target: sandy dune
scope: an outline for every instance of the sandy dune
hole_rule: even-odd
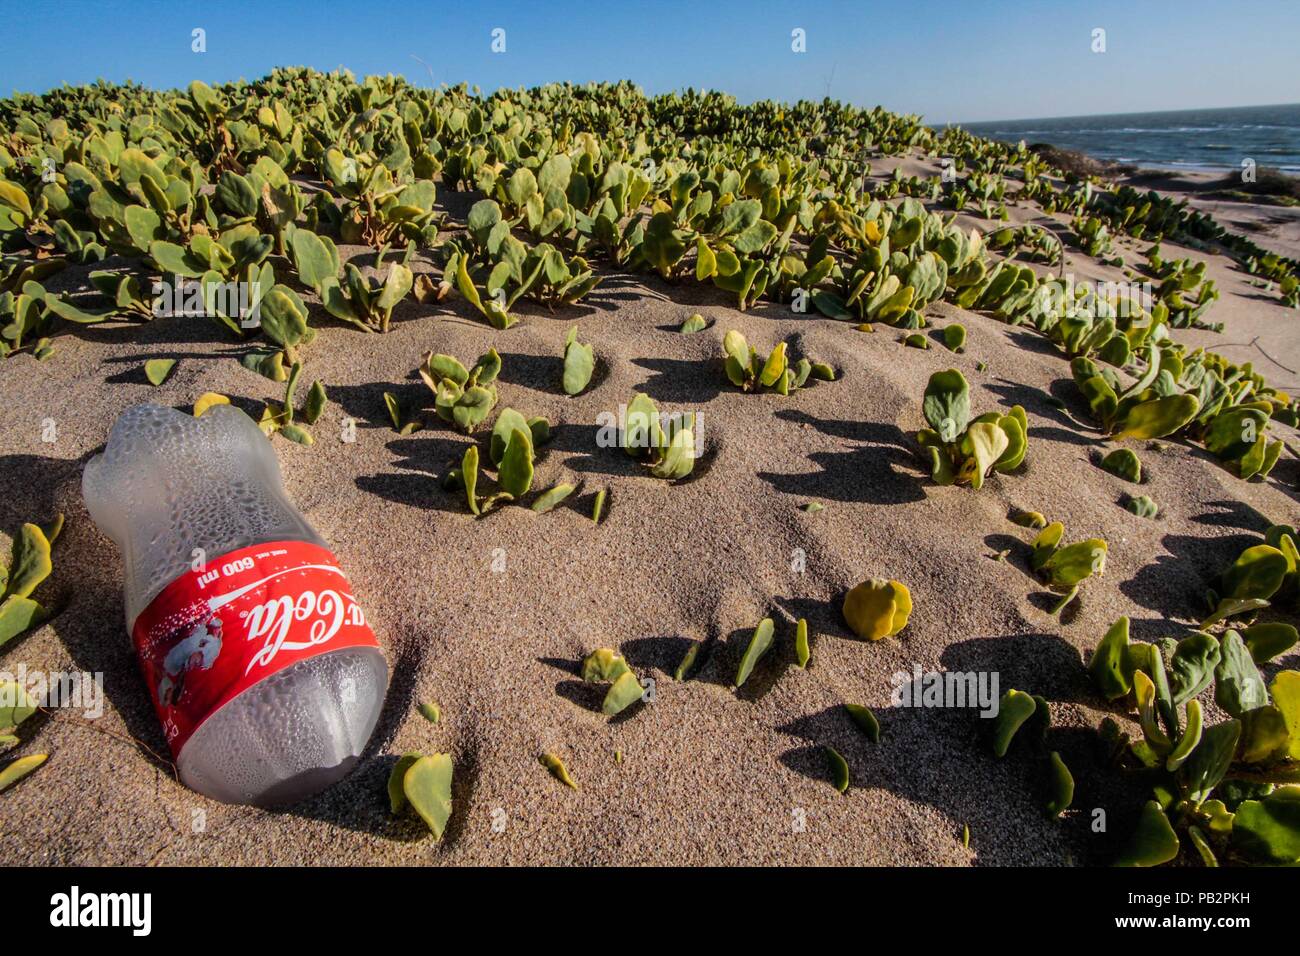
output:
[[[1116,616],[1131,615],[1136,638],[1181,634],[1199,618],[1207,581],[1272,522],[1297,522],[1297,459],[1288,452],[1266,483],[1244,483],[1186,442],[1139,450],[1149,476],[1139,490],[1094,465],[1100,448],[1060,353],[1034,334],[943,304],[930,309],[929,351],[905,348],[896,329],[857,332],[851,325],[769,304],[739,314],[720,291],[611,274],[580,306],[555,313],[525,307],[521,325],[496,333],[461,303],[401,306],[389,335],[363,335],[313,311],[320,335],[307,351],[307,377],[325,381],[331,401],[310,449],[275,439],[290,494],[338,553],[394,667],[382,723],[358,772],[319,798],[276,812],[216,804],[188,791],[122,735],[165,749],[123,627],[117,551],[90,523],[79,497],[80,470],[122,408],[148,400],[185,408],[203,391],[224,392],[253,414],[280,390],[233,359],[238,350],[215,326],[193,318],[81,328],[57,338],[58,354],[39,365],[26,353],[0,364],[1,528],[68,513],[47,591],[61,610],[46,626],[7,647],[3,667],[102,672],[109,705],[93,728],[64,716],[35,728],[50,764],[0,800],[0,830],[12,860],[44,864],[324,863],[1045,864],[1106,862],[1130,833],[1136,794],[1101,763],[1092,731],[1108,711],[1090,687],[1081,662]],[[547,516],[511,506],[478,521],[435,480],[470,441],[440,424],[414,368],[429,347],[471,361],[493,344],[502,353],[501,405],[550,418],[556,437],[543,449],[536,486],[581,479],[583,490]],[[1044,818],[1038,770],[1028,759],[992,758],[987,724],[973,712],[890,707],[891,673],[924,670],[997,671],[1001,685],[1044,695],[1051,703],[1058,747],[1079,782],[1074,807],[1060,822]],[[1019,473],[994,477],[982,490],[933,486],[911,451],[927,376],[950,366],[967,375],[976,412],[1023,404],[1031,422],[1028,461]],[[1210,313],[1225,333],[1175,333],[1244,361],[1258,345],[1255,367],[1288,391],[1300,389],[1300,316],[1257,289],[1224,257],[1209,266],[1224,295]],[[640,389],[668,410],[697,410],[705,424],[706,456],[691,479],[672,487],[648,476],[618,450],[594,447],[596,414],[614,410]],[[1031,533],[1007,520],[1020,507],[1064,521],[1069,539],[1100,535],[1111,544],[1106,572],[1060,622],[1024,562]],[[396,753],[447,749],[455,756],[454,815],[442,846],[411,821],[390,819],[384,785]],[[793,353],[834,364],[841,377],[786,396],[743,394],[725,382],[720,341],[733,327],[761,350],[786,339]],[[902,635],[874,644],[855,640],[839,618],[839,597],[860,579],[894,577],[909,585],[917,608]],[[611,722],[599,713],[599,693],[577,679],[576,660],[598,645],[620,648],[639,675],[655,678],[656,699]],[[564,335],[575,321],[600,360],[593,387],[575,399],[558,389]],[[778,645],[739,693],[729,685],[750,630],[768,613],[776,617]],[[1294,256],[1300,234],[1295,210],[1227,204],[1232,220],[1252,217]],[[388,424],[382,392],[425,410],[426,429],[402,438]],[[838,706],[847,700],[875,707],[884,733],[872,746]],[[709,641],[706,664],[686,683],[670,677],[689,641]],[[853,785],[844,796],[830,786],[822,745],[846,755]],[[562,755],[582,789],[564,789],[536,761],[543,749]],[[793,621],[805,616],[814,635],[809,669],[794,667]],[[1151,495],[1162,507],[1156,521],[1136,518],[1119,504],[1129,492]],[[142,362],[164,355],[181,361],[162,388],[147,385]],[[957,319],[970,331],[964,354],[945,350],[935,331]],[[1066,265],[1080,277],[1120,277],[1076,251]],[[607,519],[597,526],[587,516],[596,489],[609,488]],[[694,310],[712,321],[706,332],[682,336],[675,327]],[[436,699],[445,719],[432,727],[413,708]],[[1107,833],[1090,830],[1093,807],[1110,811]],[[359,421],[355,444],[338,440],[345,416]],[[54,444],[40,441],[45,418],[58,425]],[[1131,264],[1147,243],[1121,243]],[[490,570],[496,548],[504,549],[505,572]]]

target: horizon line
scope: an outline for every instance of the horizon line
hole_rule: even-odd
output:
[[[1130,116],[1143,116],[1190,112],[1211,112],[1247,109],[1286,107],[1291,106],[1300,107],[1300,101],[1293,102],[1244,104],[1218,107],[1185,107],[1169,109],[1077,114],[1011,118],[1006,119],[954,121],[928,125],[959,126],[985,126],[998,123],[1018,123],[1065,120],[1108,118]]]

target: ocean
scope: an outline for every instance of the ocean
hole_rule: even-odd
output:
[[[1217,170],[1240,169],[1243,158],[1252,158],[1259,167],[1275,167],[1292,174],[1300,173],[1300,104],[1157,112],[959,124],[978,136],[1012,142],[1045,143],[1086,153],[1096,158],[1156,168]]]

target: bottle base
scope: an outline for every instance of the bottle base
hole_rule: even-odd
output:
[[[281,806],[301,801],[338,782],[354,769],[378,719],[387,687],[388,666],[381,652],[373,648],[351,648],[321,654],[293,665],[257,683],[207,718],[187,741],[176,761],[182,784],[221,802],[262,806]]]

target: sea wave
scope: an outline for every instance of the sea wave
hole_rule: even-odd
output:
[[[976,134],[1006,141],[1048,142],[1062,148],[1079,150],[1099,158],[1151,166],[1173,166],[1236,169],[1242,157],[1251,157],[1270,166],[1289,171],[1300,167],[1300,104],[1288,106],[1179,111],[1165,114],[1133,114],[1111,117],[1088,117],[962,124]]]

